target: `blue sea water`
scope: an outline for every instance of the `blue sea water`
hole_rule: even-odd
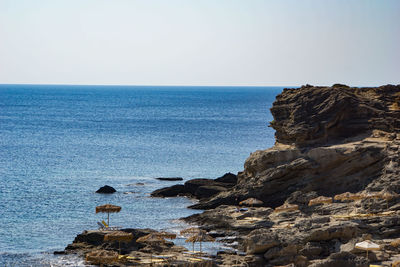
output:
[[[0,85],[0,265],[15,266],[74,266],[82,264],[81,259],[64,256],[51,256],[54,250],[62,250],[83,230],[96,228],[96,221],[106,218],[104,214],[95,214],[95,206],[111,202],[123,207],[120,213],[111,215],[110,224],[128,227],[176,230],[181,226],[174,220],[198,212],[185,208],[194,202],[186,198],[149,198],[149,192],[175,183],[157,181],[154,177],[181,177],[185,180],[198,177],[215,178],[227,172],[237,173],[243,169],[243,163],[252,151],[268,148],[274,144],[274,131],[267,125],[272,119],[269,109],[282,87],[220,87],[82,86],[26,85]],[[113,186],[118,192],[112,195],[95,194],[96,189],[106,184]]]

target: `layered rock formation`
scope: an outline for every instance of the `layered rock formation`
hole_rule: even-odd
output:
[[[243,172],[239,173],[237,185],[232,190],[223,192],[216,196],[193,206],[193,208],[205,209],[214,208],[222,204],[237,204],[236,202],[251,197],[255,197],[263,201],[266,206],[275,207],[282,204],[295,191],[307,192],[314,191],[321,195],[330,196],[348,191],[357,192],[366,189],[373,191],[389,188],[396,191],[400,190],[398,150],[400,142],[400,86],[389,85],[375,88],[352,88],[338,84],[331,87],[322,87],[304,86],[298,89],[286,89],[278,96],[271,109],[274,119],[270,124],[276,131],[276,144],[272,148],[252,153],[245,163]]]
[[[190,216],[185,221],[201,225],[204,229],[217,232],[225,242],[232,242],[232,246],[246,252],[246,256],[235,255],[244,266],[271,266],[289,264],[293,266],[367,266],[371,263],[388,266],[400,257],[400,248],[392,241],[400,238],[400,197],[394,193],[400,193],[400,86],[389,85],[375,88],[353,88],[337,84],[331,87],[304,86],[298,89],[285,89],[276,99],[271,110],[275,120],[270,124],[276,131],[276,144],[271,148],[252,153],[245,163],[243,172],[239,172],[237,183],[233,188],[201,201],[191,208],[206,209],[203,213]],[[331,197],[344,192],[356,193],[366,197],[357,201],[334,201],[330,204],[308,206],[309,201],[319,196]],[[355,248],[355,243],[369,238],[380,245],[381,252],[370,252],[367,260],[364,252]],[[251,207],[246,211],[241,211],[236,208],[239,202],[251,197],[262,200],[265,207],[256,208]],[[374,198],[372,194],[382,190],[392,191],[395,196],[388,201]],[[274,208],[285,203],[299,205],[297,211],[273,212]],[[229,256],[220,255],[225,266],[229,265]]]

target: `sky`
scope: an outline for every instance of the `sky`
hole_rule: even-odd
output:
[[[385,84],[400,84],[400,1],[395,0],[244,0],[71,0],[0,0],[0,84],[89,84],[122,85],[277,86],[298,86],[303,84],[324,85],[342,83],[354,86],[375,86]]]

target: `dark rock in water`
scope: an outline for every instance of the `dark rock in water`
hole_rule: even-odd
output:
[[[220,182],[224,183],[235,184],[237,183],[237,176],[235,174],[229,173],[228,173],[224,174],[224,175],[220,177],[215,179],[216,182]]]
[[[184,186],[182,185],[174,185],[172,186],[163,188],[156,190],[151,193],[151,196],[156,197],[172,197],[177,196],[181,194],[185,193]]]
[[[184,184],[185,189],[186,193],[193,195],[197,197],[196,193],[199,187],[204,186],[212,186],[227,187],[227,185],[226,183],[218,182],[212,179],[198,178],[199,179],[194,179],[186,181]]]
[[[125,252],[134,251],[144,248],[146,244],[136,242],[137,238],[156,232],[151,229],[142,229],[126,228],[119,231],[130,233],[134,236],[131,242],[125,243],[121,242],[121,245],[117,242],[110,242],[104,241],[104,237],[109,231],[92,230],[86,231],[76,236],[72,244],[69,244],[65,249],[65,253],[83,253],[97,249],[118,250],[120,245],[121,250]],[[164,245],[168,246],[172,246],[170,242],[169,242]]]
[[[206,186],[201,186],[196,189],[195,194],[196,197],[201,199],[204,198],[208,198],[219,193],[227,190],[227,188],[221,186],[211,185],[204,185]]]
[[[155,178],[155,179],[163,181],[181,181],[184,179],[181,177],[157,177],[159,178]]]
[[[54,251],[53,254],[56,255],[63,255],[67,253],[64,251]]]
[[[100,193],[107,194],[115,193],[116,191],[113,187],[106,185],[102,187],[96,191],[96,193]]]
[[[214,183],[214,180],[212,179],[199,178],[197,179],[193,179],[189,180],[184,183],[185,191],[190,194],[195,195],[196,190],[201,186],[210,185]]]

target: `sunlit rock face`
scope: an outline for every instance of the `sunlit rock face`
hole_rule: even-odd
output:
[[[307,85],[297,89],[285,89],[276,99],[271,109],[274,119],[270,124],[276,131],[276,143],[271,149],[256,151],[249,156],[244,165],[244,171],[239,173],[237,185],[231,190],[223,192],[212,198],[196,204],[194,208],[208,209],[223,204],[232,204],[250,197],[254,197],[263,201],[265,206],[274,207],[281,205],[293,192],[299,191],[305,193],[314,191],[319,195],[330,196],[348,191],[355,192],[367,189],[371,191],[389,189],[400,192],[399,165],[398,153],[400,149],[400,86],[389,85],[373,88],[353,88],[339,84],[329,87],[316,87]]]

